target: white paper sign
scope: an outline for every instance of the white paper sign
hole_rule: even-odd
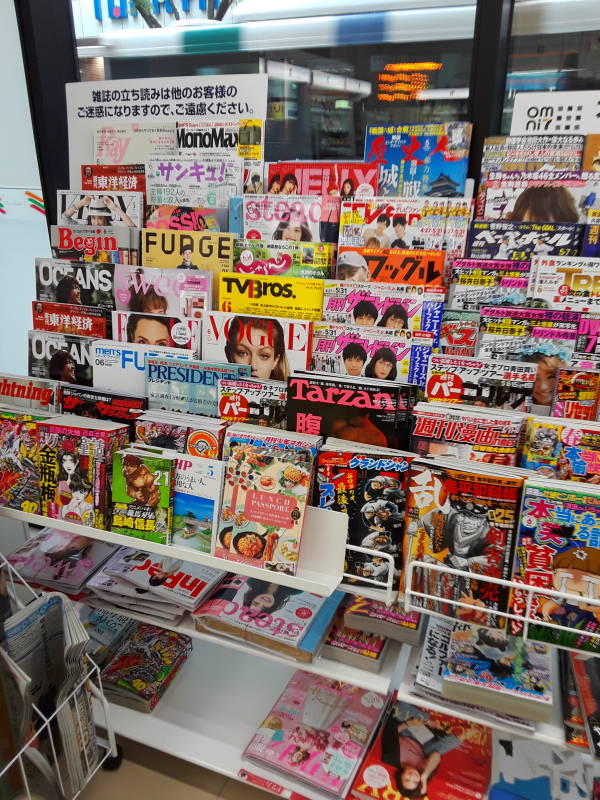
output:
[[[80,165],[93,163],[94,132],[98,127],[138,122],[142,124],[223,118],[228,119],[265,119],[267,110],[267,74],[241,74],[117,80],[113,81],[71,83],[66,85],[69,148],[70,182],[72,187],[79,188],[81,179]]]
[[[600,133],[600,91],[559,92],[524,92],[516,94],[513,111],[510,135],[558,134],[562,135]]]

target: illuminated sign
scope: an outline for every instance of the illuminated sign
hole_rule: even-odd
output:
[[[429,87],[429,73],[439,71],[444,65],[440,62],[396,62],[386,64],[383,72],[378,74],[377,99],[383,102],[409,101],[417,99],[418,94]]]
[[[138,11],[131,0],[105,0],[107,14],[109,19],[125,19],[129,15],[134,16],[138,16]],[[153,14],[159,14],[163,11],[169,14],[174,14],[175,10],[170,0],[150,0],[150,7],[149,11]],[[206,12],[207,0],[180,0],[180,6],[177,10],[187,13],[195,10],[194,5],[199,11]],[[96,19],[101,21],[103,18],[103,0],[93,0],[94,6],[94,14]],[[215,8],[219,7],[219,0],[215,0]]]

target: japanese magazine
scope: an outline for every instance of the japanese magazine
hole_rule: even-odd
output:
[[[339,280],[363,282],[370,281],[432,287],[443,286],[445,253],[440,250],[410,250],[398,247],[394,249],[374,247],[360,247],[340,246],[335,277]]]
[[[583,235],[583,239],[581,249],[581,255],[584,257],[592,257],[596,258],[600,257],[600,209],[589,209],[587,213],[587,217]]]
[[[143,227],[147,229],[169,229],[174,230],[219,232],[228,230],[228,212],[226,208],[218,208],[201,206],[197,207],[182,205],[175,205],[164,204],[160,205],[147,205],[145,221]]]
[[[595,482],[596,476],[600,475],[600,423],[569,419],[567,420],[544,416],[538,417],[532,416],[527,419],[521,464],[524,468],[533,470],[548,477],[561,480]]]
[[[173,524],[171,542],[175,545],[210,554],[213,539],[216,535],[223,482],[223,463],[213,458],[199,457],[184,453],[176,455],[174,489]]]
[[[137,238],[139,238],[139,230],[124,226],[102,227],[83,225],[78,225],[74,227],[61,224],[50,226],[50,241],[53,258],[66,260],[91,262],[136,264],[138,260]]]
[[[421,635],[422,617],[417,611],[405,611],[403,601],[399,601],[389,606],[384,602],[375,600],[357,595],[350,595],[344,607],[344,625],[352,629],[383,635],[387,638],[413,645],[418,644]]]
[[[84,192],[100,192],[104,191],[119,192],[140,192],[145,196],[145,167],[143,163],[125,163],[121,164],[102,165],[94,164],[81,164],[81,187]]]
[[[335,260],[334,245],[330,243],[318,242],[236,239],[234,243],[233,260],[233,271],[242,274],[252,274],[272,276],[284,276],[288,278],[311,278],[324,279],[332,276]]]
[[[28,373],[35,378],[45,378],[70,383],[76,383],[88,386],[92,385],[92,359],[91,348],[94,340],[86,336],[79,336],[36,330],[29,330],[28,335]]]
[[[596,663],[596,659],[582,659],[573,653],[569,653],[569,657],[572,671],[582,713],[589,750],[595,759],[600,758],[600,676]]]
[[[489,259],[519,261],[529,260],[537,255],[548,256],[579,256],[583,226],[576,223],[550,222],[546,223],[474,220],[471,226],[467,251],[468,257],[478,259]]]
[[[131,343],[119,343],[112,340],[93,340],[91,344],[91,355],[93,367],[93,384],[95,388],[110,392],[114,391],[139,395],[146,395],[146,380],[145,375],[147,356],[153,356],[175,358],[187,360],[193,358],[193,353],[182,349]]]
[[[59,395],[60,385],[55,381],[19,376],[4,372],[0,372],[0,401],[7,401],[10,406],[53,413],[58,411],[60,399]]]
[[[574,352],[571,361],[572,366],[581,369],[600,369],[600,311],[591,313],[585,312],[580,314],[578,333]]]
[[[526,642],[523,638],[507,635],[502,632],[456,623],[452,632],[447,653],[447,663],[444,671],[442,694],[450,699],[484,705],[496,711],[505,712],[531,720],[548,722],[551,716],[554,697],[552,688],[550,648],[542,643]]]
[[[221,458],[223,442],[227,423],[213,418],[187,414],[183,420],[179,412],[170,412],[157,409],[152,409],[141,416],[136,422],[135,437],[140,443],[154,447],[164,447],[183,453],[206,458]]]
[[[365,137],[365,161],[379,165],[379,179],[378,194],[405,197],[417,196],[444,197],[462,196],[465,192],[472,127],[471,122],[417,123],[396,126],[367,125]]]
[[[560,367],[557,371],[554,391],[554,395],[550,412],[551,416],[578,420],[591,421],[597,421],[600,402],[600,371],[582,370],[571,367]]]
[[[600,310],[600,259],[571,258],[561,257],[539,257],[532,260],[532,272],[535,277],[531,293],[533,306],[558,310],[592,312]]]
[[[427,373],[427,365],[434,343],[434,334],[421,331],[340,324],[328,322],[313,322],[311,369],[343,376],[361,376],[392,381],[404,381],[424,386]]]
[[[448,293],[447,304],[448,309],[474,311],[488,305],[517,306],[529,304],[529,287],[531,266],[529,261],[509,261],[474,259],[460,259],[453,262],[451,272],[451,282]]]
[[[430,332],[434,334],[436,347],[438,342],[444,303],[445,291],[442,287],[432,287],[428,288],[380,283],[358,283],[351,281],[326,280],[324,288],[323,311],[323,320],[327,322],[345,323],[351,325],[372,326]]]
[[[127,342],[189,350],[196,358],[200,352],[201,328],[201,321],[196,319],[187,319],[180,316],[168,316],[161,314],[148,314],[125,311],[112,311],[112,330],[114,340],[118,342]]]
[[[144,163],[149,154],[158,155],[175,154],[177,150],[175,123],[142,123],[137,122],[98,126],[94,132],[93,139],[93,163],[111,165],[133,163]]]
[[[272,316],[299,319],[320,320],[323,312],[323,280],[256,275],[247,276],[224,271],[219,278],[219,310],[244,315]]]
[[[407,445],[410,420],[413,407],[418,397],[418,387],[411,384],[404,385],[369,378],[356,379],[311,372],[294,374],[288,380],[287,409],[287,430],[338,438],[373,446],[391,448]]]
[[[97,338],[107,338],[110,332],[110,317],[107,309],[73,304],[42,302],[33,300],[32,305],[33,329],[38,330],[43,330],[56,333],[67,334]]]
[[[245,195],[243,199],[243,238],[307,242],[337,242],[340,213],[340,197],[328,195],[323,196],[279,195],[265,194],[263,195]]]
[[[336,591],[328,598],[254,578],[231,574],[226,576],[215,592],[197,608],[193,615],[197,631],[214,631],[242,639],[262,648],[290,656],[296,660],[311,663],[318,652],[343,596],[341,592]]]
[[[431,402],[419,402],[412,411],[414,422],[411,437],[411,451],[421,456],[448,456],[466,461],[476,461],[514,466],[518,466],[523,430],[524,416],[518,412],[500,410],[496,407],[490,410],[471,405]]]
[[[531,412],[533,387],[537,376],[536,366],[520,362],[473,358],[436,354],[432,354],[429,359],[428,373],[425,390],[428,400],[440,403],[455,403],[513,411]]]
[[[219,416],[218,399],[218,380],[222,378],[242,378],[250,375],[250,367],[245,365],[214,363],[207,361],[182,361],[176,358],[155,356],[148,356],[146,360],[146,391],[150,409],[157,408],[215,417]]]
[[[118,226],[125,226],[136,229],[143,227],[144,219],[144,198],[142,192],[118,192],[105,187],[104,191],[88,192],[77,190],[57,190],[57,220],[60,225],[76,226],[83,225],[90,227],[107,227],[111,229]]]
[[[0,483],[0,506],[12,508],[31,513],[38,513],[40,509],[38,455],[37,421],[45,418],[45,414],[35,413],[24,414],[0,409],[0,470],[2,477]]]
[[[412,796],[414,787],[424,797],[442,800],[469,800],[485,796],[491,775],[492,753],[492,732],[489,727],[401,701],[396,700],[387,711],[383,724],[358,773],[348,796],[349,800],[373,800],[383,782],[390,796],[403,800]],[[438,764],[435,769],[427,770],[429,764]],[[412,769],[407,768],[407,764],[414,765]]]
[[[480,322],[479,312],[448,309],[446,305],[443,312],[440,333],[440,339],[439,348],[441,353],[448,355],[467,357],[474,357],[476,349]]]
[[[246,445],[267,450],[292,450],[298,453],[302,461],[314,461],[323,442],[322,436],[305,433],[301,434],[278,429],[240,423],[234,423],[227,428],[223,449],[223,459],[228,458],[235,446]]]
[[[170,545],[172,529],[175,457],[131,448],[114,453],[112,481],[112,512],[111,531]]]
[[[311,336],[312,326],[311,321],[261,316],[236,315],[232,313],[209,311],[204,314],[202,329],[202,355],[205,360],[220,363],[228,362],[233,364],[250,366],[252,379],[267,379],[283,381],[294,371],[307,369],[310,359]]]
[[[230,196],[241,195],[243,183],[243,161],[236,153],[219,154],[202,154],[201,160],[192,155],[150,156],[145,160],[146,178],[146,193],[147,203],[152,206],[169,205],[193,207],[203,206],[226,207]]]
[[[378,177],[378,165],[356,162],[328,161],[294,161],[290,162],[277,162],[268,164],[267,181],[267,192],[271,194],[288,194],[291,187],[295,194],[309,196],[323,196],[335,194],[345,197],[365,197],[377,195]]]
[[[313,468],[313,459],[306,460],[296,451],[238,445],[232,447],[225,464],[225,481],[217,535],[212,554],[229,561],[245,563],[288,574],[295,575],[301,546],[301,538],[305,509],[308,502]]]
[[[36,300],[57,303],[67,303],[85,306],[92,306],[113,310],[115,306],[114,275],[115,266],[111,264],[87,263],[76,263],[71,261],[42,258],[35,258]]]
[[[322,649],[323,656],[342,663],[372,672],[379,673],[382,667],[384,659],[388,651],[390,640],[383,636],[359,631],[344,626],[343,619],[343,614],[339,613],[336,617]]]
[[[549,595],[533,595],[530,614],[531,623],[528,629],[528,639],[545,642],[568,648],[595,653],[600,652],[600,636],[581,635],[599,632],[599,606],[590,604],[587,600],[600,598],[596,582],[600,572],[600,552],[597,535],[597,522],[600,512],[600,490],[596,486],[554,481],[543,475],[529,478],[524,482],[520,526],[516,545],[513,581],[580,596],[580,601]],[[526,614],[527,594],[516,588],[511,596],[511,612],[519,616]],[[524,626],[517,620],[511,623],[511,632],[517,636]]]
[[[512,554],[518,528],[519,510],[523,478],[507,469],[502,471],[478,463],[472,467],[467,463],[438,458],[432,461],[412,461],[408,477],[403,565],[415,560],[508,580],[511,576]],[[504,619],[478,610],[481,605],[490,610],[507,611],[508,590],[501,586],[418,567],[413,570],[413,587],[405,586],[406,572],[401,577],[401,585],[428,594],[440,599],[411,598],[413,604],[449,616],[458,616],[465,622],[473,622],[499,628],[504,627]],[[444,598],[473,605],[472,611],[446,603]]]
[[[135,423],[140,414],[147,409],[148,401],[145,395],[140,396],[101,391],[93,388],[74,385],[62,385],[61,390],[61,413],[103,419],[129,425],[131,441],[133,440],[135,431]]]
[[[211,307],[213,276],[210,270],[184,269],[176,270],[116,265],[114,276],[114,293],[116,310],[142,313],[190,316],[185,313],[185,297],[194,296],[200,301],[203,308]]]
[[[134,620],[123,615],[114,613],[105,609],[93,608],[77,603],[75,607],[79,615],[80,620],[89,636],[89,641],[86,647],[86,652],[101,669],[113,658],[124,639],[130,635],[137,624]]]
[[[361,452],[353,448],[348,451],[320,451],[317,460],[317,494],[319,507],[343,512],[348,515],[348,543],[392,555],[394,560],[394,585],[397,589],[401,561],[407,472],[413,454],[381,448]],[[390,565],[388,560],[375,555],[347,550],[345,571],[356,577],[344,580],[359,584],[361,576],[385,583],[389,579]]]
[[[219,379],[218,385],[219,399],[219,416],[227,422],[241,422],[277,428],[285,428],[286,416],[287,384],[282,381],[260,380],[241,379]]]
[[[242,757],[289,775],[334,797],[344,797],[369,746],[386,707],[386,696],[348,684],[298,670],[294,674],[243,752]]]

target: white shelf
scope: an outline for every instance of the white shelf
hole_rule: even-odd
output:
[[[175,545],[165,545],[62,520],[1,507],[0,516],[15,519],[26,523],[50,527],[118,545],[137,548],[146,552],[180,558],[186,561],[265,580],[323,596],[330,596],[342,581],[347,533],[347,514],[308,506],[306,512],[302,534],[302,541],[297,574],[293,576],[219,558]]]

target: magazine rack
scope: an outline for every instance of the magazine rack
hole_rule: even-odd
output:
[[[99,769],[104,765],[109,766],[109,759],[118,759],[119,756],[110,714],[110,707],[103,693],[99,667],[86,655],[87,669],[85,675],[63,702],[59,704],[51,715],[47,716],[33,703],[32,708],[32,723],[35,731],[8,763],[0,766],[0,782],[12,771],[18,770],[18,778],[22,783],[22,795],[31,800],[34,795],[34,791],[27,776],[26,763],[40,770],[36,743],[41,737],[47,737],[53,774],[50,778],[58,784],[63,797],[77,798]],[[85,777],[83,786],[74,794],[66,793],[64,767],[59,764],[60,743],[56,741],[57,717],[64,708],[69,707],[71,711],[75,710],[80,741],[86,741],[88,735],[85,730],[86,722],[82,718],[79,704],[76,700],[82,691],[89,691],[94,700],[94,732],[99,754],[98,759],[91,764],[86,747],[82,748],[85,764]],[[22,590],[28,594],[28,599],[37,598],[38,594],[0,553],[0,570],[7,580],[7,587],[9,594],[17,607],[22,608],[26,605],[22,598]],[[96,730],[100,727],[106,731],[106,736],[99,736]]]

